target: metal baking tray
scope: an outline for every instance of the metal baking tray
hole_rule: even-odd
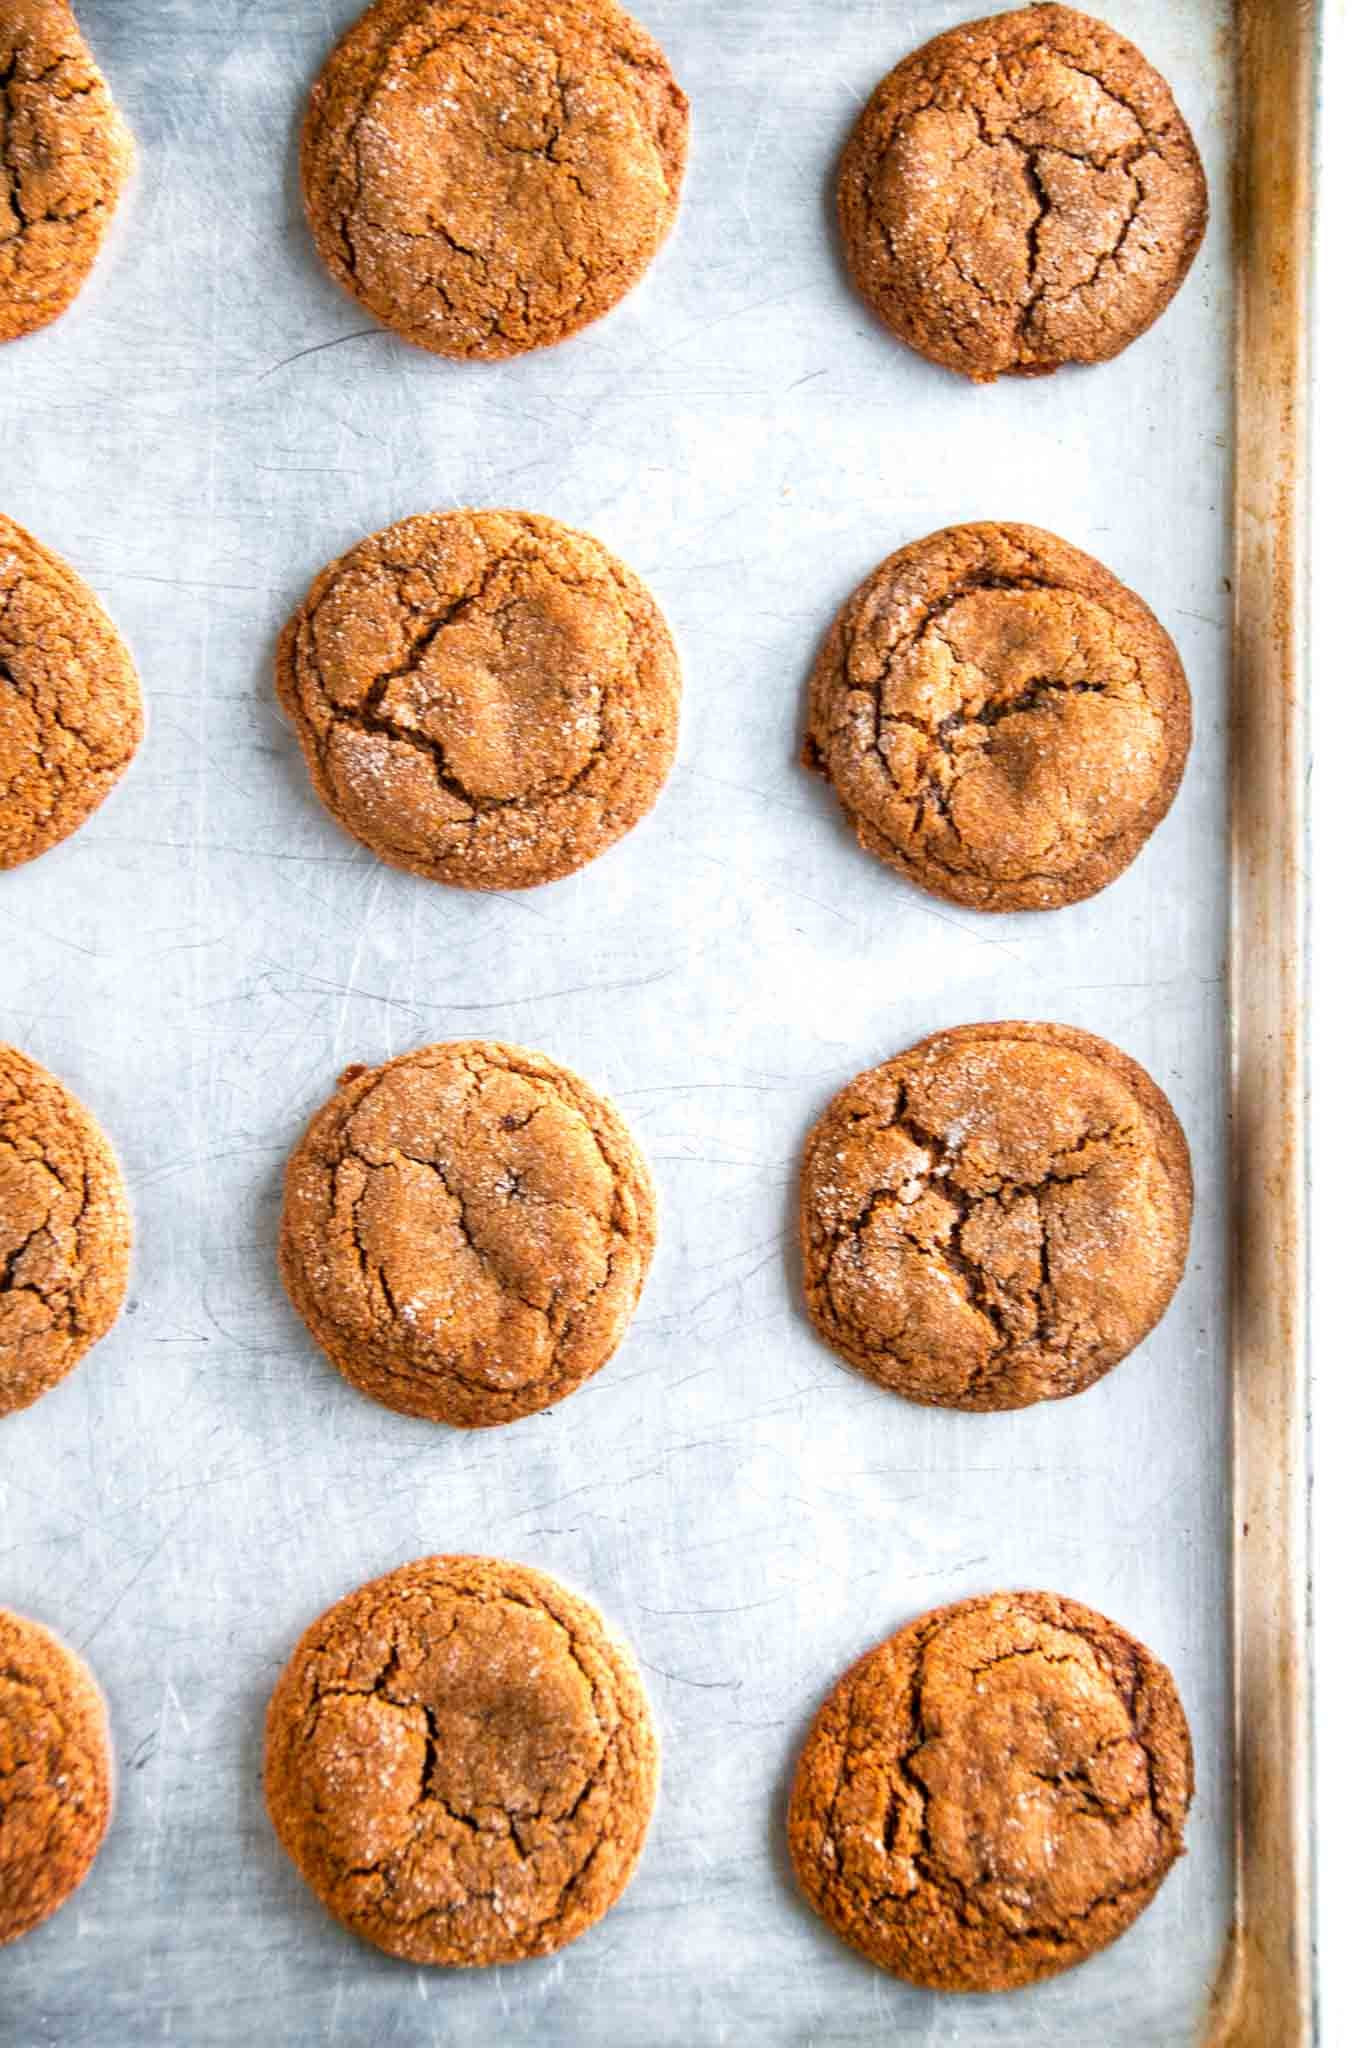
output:
[[[1302,708],[1299,522],[1314,24],[1297,0],[1121,0],[1113,18],[1169,77],[1206,156],[1214,219],[1188,284],[1151,334],[1101,369],[975,389],[896,345],[855,299],[840,269],[829,201],[838,149],[863,95],[902,52],[973,11],[968,0],[638,0],[694,102],[693,156],[679,228],[642,287],[612,317],[565,347],[492,368],[443,363],[382,334],[323,276],[302,221],[294,167],[299,107],[350,0],[81,0],[82,20],[140,142],[141,172],[98,280],[66,321],[0,353],[3,508],[76,563],[128,633],[149,695],[150,735],[124,786],[73,841],[0,880],[0,1029],[78,1090],[121,1148],[137,1210],[135,1285],[120,1326],[66,1383],[0,1431],[0,1600],[41,1616],[87,1653],[109,1693],[122,1771],[117,1821],[87,1886],[50,1924],[0,1956],[0,2039],[22,2044],[527,2043],[606,2047],[919,2042],[1293,2048],[1310,2030],[1299,1019]],[[311,1616],[357,1581],[435,1548],[497,1551],[559,1573],[606,1609],[642,1657],[664,1740],[664,1792],[640,1874],[607,1921],[556,1959],[483,1974],[420,1972],[371,1952],[326,1919],[273,1842],[258,1790],[262,1709],[283,1656]],[[862,1963],[801,1906],[781,1846],[786,1777],[814,1703],[853,1655],[932,1603],[1006,1585],[1053,1587],[1110,1612],[1174,1667],[1193,1725],[1200,1777],[1187,1854],[1132,1932],[1089,1965],[1022,1995],[957,2000],[917,1993]],[[813,1338],[799,1305],[792,1190],[806,1127],[845,1078],[938,1027],[993,1015],[1059,1019],[1096,1030],[1137,1056],[1171,1094],[1191,1137],[1199,1192],[1190,1267],[1170,1313],[1137,1355],[1078,1399],[991,1417],[920,1410],[850,1375]],[[596,532],[651,583],[679,635],[687,671],[681,759],[654,818],[579,876],[527,895],[467,896],[384,868],[329,824],[271,696],[273,638],[320,563],[398,515],[458,503],[534,507]],[[944,523],[982,516],[1036,521],[1095,553],[1148,600],[1179,643],[1194,690],[1197,734],[1180,800],[1130,872],[1092,901],[1051,914],[976,916],[917,894],[860,851],[796,756],[807,668],[836,606],[883,554]],[[615,1361],[557,1411],[473,1437],[395,1417],[352,1393],[313,1348],[283,1299],[273,1259],[282,1159],[341,1068],[433,1039],[480,1034],[542,1046],[614,1096],[653,1161],[663,1200],[660,1252],[635,1325]]]

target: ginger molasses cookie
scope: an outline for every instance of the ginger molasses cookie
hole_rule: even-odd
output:
[[[1017,1989],[1077,1964],[1122,1935],[1148,1904],[1183,1848],[1183,1828],[1193,1791],[1193,1750],[1171,1673],[1124,1629],[1075,1601],[1039,1591],[967,1599],[924,1615],[866,1654],[837,1683],[817,1715],[796,1769],[787,1824],[793,1865],[808,1900],[843,1939],[884,1970],[928,1989],[975,1992]]]
[[[0,343],[45,326],[68,309],[91,270],[132,167],[133,143],[66,0],[8,0],[0,10]]]
[[[1016,524],[981,523],[944,529],[898,551],[872,572],[842,609],[823,645],[813,677],[804,762],[829,777],[862,845],[926,890],[975,909],[1045,909],[1077,901],[1103,888],[1128,866],[1167,811],[1180,784],[1191,735],[1191,698],[1175,647],[1147,606],[1094,559],[1038,528]]]
[[[676,752],[680,669],[666,623],[644,584],[594,539],[539,515],[508,511],[459,511],[409,518],[363,541],[322,571],[281,637],[277,661],[278,695],[299,736],[317,792],[338,823],[386,861],[441,882],[484,890],[528,887],[572,873],[622,837],[653,807]]]
[[[11,1046],[0,1045],[0,1416],[27,1407],[62,1379],[110,1328],[123,1302],[129,1270],[131,1230],[125,1185],[107,1139],[84,1107],[45,1069]]]
[[[1167,1099],[1137,1063],[1095,1035],[1055,1023],[970,1024],[937,1033],[852,1081],[830,1104],[808,1137],[800,1180],[804,1291],[816,1331],[846,1362],[889,1389],[920,1403],[976,1410],[1015,1408],[1084,1391],[1142,1341],[1167,1308],[1184,1269],[1192,1207],[1191,1166],[1183,1132]]]
[[[655,1201],[647,1167],[616,1111],[576,1076],[538,1053],[491,1041],[428,1045],[373,1069],[352,1067],[304,1134],[287,1167],[280,1245],[282,1276],[295,1306],[330,1361],[362,1392],[398,1411],[470,1429],[513,1421],[564,1398],[598,1370],[619,1345],[641,1291],[655,1243]]]
[[[1133,46],[1100,21],[1061,6],[1043,4],[950,29],[907,57],[880,82],[858,119],[842,159],[839,182],[840,223],[851,276],[866,300],[899,338],[930,359],[984,383],[1003,373],[1044,374],[1065,363],[1095,363],[1115,356],[1154,322],[1181,286],[1202,240],[1208,213],[1206,182],[1196,146],[1165,81]]]
[[[338,43],[313,89],[302,137],[302,186],[308,216],[325,265],[373,317],[419,346],[453,358],[504,358],[560,341],[611,309],[638,282],[669,230],[677,210],[687,151],[689,106],[657,44],[611,0],[377,0]]]
[[[279,1680],[267,1714],[264,1799],[282,1844],[320,1900],[345,1926],[393,1955],[422,1965],[490,1966],[553,1953],[578,1937],[613,1907],[635,1870],[654,1805],[659,1763],[649,1708],[631,1658],[591,1607],[543,1573],[488,1557],[436,1556],[406,1565],[344,1597],[305,1632]]]
[[[84,1661],[41,1626],[0,1608],[0,1945],[13,1941],[48,1919],[84,1881],[106,1833],[112,1808],[113,1768],[106,1713],[101,1693]]]
[[[139,683],[128,650],[89,587],[68,565],[11,520],[0,513],[0,869],[19,866],[68,836],[101,804],[125,771],[143,735],[143,715]]]

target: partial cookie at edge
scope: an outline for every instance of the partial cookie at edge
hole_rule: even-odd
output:
[[[142,740],[144,719],[140,687],[130,653],[92,591],[67,563],[10,519],[0,513],[0,870],[21,865],[60,843],[83,826],[121,779]]]
[[[0,20],[0,343],[44,328],[68,309],[91,271],[132,168],[134,151],[131,137],[65,0],[8,0]]]
[[[14,1048],[0,1044],[0,1417],[27,1407],[63,1379],[113,1324],[125,1296],[130,1262],[131,1225],[124,1181],[109,1143],[91,1115],[49,1072]]]
[[[23,1936],[53,1915],[85,1880],[107,1832],[113,1801],[113,1762],[105,1703],[91,1672],[81,1658],[42,1625],[0,1608],[0,1947]]]

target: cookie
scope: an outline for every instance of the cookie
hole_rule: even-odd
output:
[[[1172,1675],[1134,1637],[1086,1606],[1048,1593],[1018,1592],[964,1600],[928,1613],[867,1653],[836,1684],[815,1719],[795,1772],[787,1826],[794,1869],[808,1900],[841,1937],[876,1965],[921,1987],[962,1993],[1018,1989],[1078,1964],[1123,1934],[1149,1903],[1180,1853],[1194,1783],[1190,1736]]]
[[[305,1632],[278,1682],[266,1717],[265,1802],[282,1845],[326,1908],[349,1929],[393,1955],[420,1964],[485,1967],[554,1953],[583,1933],[615,1905],[638,1862],[655,1800],[659,1762],[649,1708],[631,1658],[591,1607],[543,1573],[488,1557],[436,1556],[406,1565],[344,1597]]]
[[[1153,324],[1178,290],[1202,241],[1208,215],[1207,187],[1195,144],[1166,83],[1132,45],[1099,21],[1061,6],[1043,4],[948,30],[905,58],[877,87],[859,117],[843,155],[838,191],[841,230],[852,281],[893,333],[930,360],[984,383],[1004,374],[1043,375],[1066,363],[1096,363],[1115,356]]]
[[[25,1935],[52,1915],[83,1884],[107,1831],[112,1808],[113,1768],[104,1700],[89,1670],[81,1659],[40,1625],[0,1608],[0,1946]]]
[[[104,1134],[85,1108],[46,1070],[13,1047],[0,1045],[0,1416],[26,1408],[65,1377],[114,1322],[127,1290],[132,1226],[121,1172]]]
[[[278,695],[301,740],[316,792],[338,823],[383,860],[440,882],[477,889],[527,888],[575,872],[628,832],[655,804],[676,752],[680,670],[666,622],[642,582],[592,538],[538,515],[508,511],[458,511],[406,519],[360,543],[321,572],[281,637],[277,662]]]
[[[541,1055],[503,1044],[474,1041],[426,1046],[373,1069],[353,1066],[304,1134],[287,1167],[280,1245],[281,1274],[293,1303],[331,1362],[364,1394],[400,1412],[469,1429],[506,1423],[558,1402],[596,1372],[617,1349],[640,1294],[655,1243],[655,1202],[648,1169],[616,1111],[573,1074]]]
[[[69,308],[91,270],[133,164],[133,142],[65,0],[7,0],[0,12],[0,343],[43,328]]]
[[[801,1233],[805,1295],[817,1333],[849,1364],[883,1386],[918,1403],[973,1410],[1011,1409],[1082,1392],[1125,1357],[1163,1316],[1184,1270],[1192,1206],[1191,1166],[1183,1131],[1166,1097],[1137,1063],[1094,1034],[1053,1023],[970,1024],[934,1034],[842,1088],[810,1133],[801,1170]]]
[[[1175,647],[1146,605],[1095,560],[1038,528],[1016,524],[981,523],[944,529],[898,551],[869,575],[842,609],[822,647],[812,682],[804,764],[828,776],[862,845],[924,889],[977,910],[1045,910],[1083,899],[1109,884],[1129,865],[1171,805],[1181,780],[1191,734],[1190,696]]]
[[[105,799],[129,765],[143,735],[143,714],[138,678],[126,647],[90,589],[69,566],[11,520],[0,513],[0,870],[23,864],[75,832]]]
[[[302,133],[301,168],[305,209],[328,271],[379,321],[410,341],[444,356],[485,360],[509,357],[560,341],[606,313],[638,282],[673,224],[688,150],[688,105],[657,43],[610,0],[377,0],[339,42],[314,86]]]

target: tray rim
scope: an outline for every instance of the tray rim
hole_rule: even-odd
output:
[[[1204,2036],[1211,2048],[1304,2048],[1316,2039],[1311,1700],[1306,1122],[1307,772],[1307,514],[1310,285],[1321,8],[1318,0],[1240,0],[1234,16],[1238,126],[1233,190],[1236,269],[1233,513],[1234,592],[1230,710],[1229,1118],[1232,1485],[1235,1917]]]

